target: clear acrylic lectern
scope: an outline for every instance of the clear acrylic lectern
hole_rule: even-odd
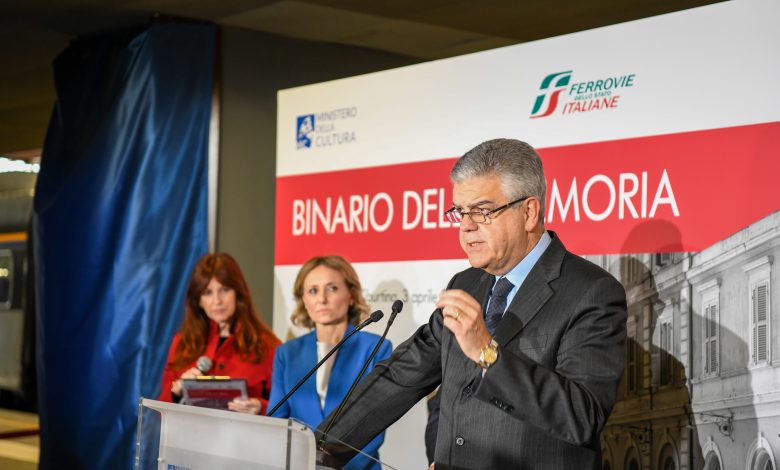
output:
[[[317,464],[317,448],[313,431],[304,423],[295,420],[252,415],[222,410],[176,404],[141,398],[139,402],[138,424],[135,466],[136,470],[201,470],[205,469],[258,470],[321,470],[339,467],[336,465],[326,466]],[[384,470],[393,468],[379,463]]]

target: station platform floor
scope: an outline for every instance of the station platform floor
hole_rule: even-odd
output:
[[[0,408],[0,470],[33,470],[38,468],[39,456],[39,422],[37,414],[5,409]]]

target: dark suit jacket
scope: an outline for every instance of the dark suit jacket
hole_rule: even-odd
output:
[[[626,333],[626,302],[624,289],[613,276],[595,265],[567,251],[555,234],[551,232],[552,242],[524,281],[498,327],[495,338],[499,345],[499,359],[483,376],[481,368],[463,354],[453,334],[443,326],[441,310],[435,311],[427,324],[397,348],[389,359],[379,364],[357,389],[331,434],[359,447],[399,418],[412,406],[441,383],[441,409],[436,451],[436,468],[485,469],[597,469],[601,467],[599,436],[614,404],[623,369],[623,349]],[[484,271],[472,268],[455,275],[447,289],[463,289],[482,302],[484,310],[494,277]]]

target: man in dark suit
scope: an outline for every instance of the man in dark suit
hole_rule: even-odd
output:
[[[556,235],[544,229],[543,220],[546,185],[540,158],[531,146],[517,140],[497,139],[480,144],[457,161],[450,174],[453,185],[453,208],[446,212],[452,221],[460,222],[460,243],[473,267],[455,275],[441,296],[431,319],[361,382],[329,435],[359,448],[403,415],[413,405],[441,384],[441,404],[435,456],[435,469],[598,469],[601,465],[599,434],[611,411],[623,369],[623,349],[626,333],[626,304],[624,288],[606,271],[567,251]]]

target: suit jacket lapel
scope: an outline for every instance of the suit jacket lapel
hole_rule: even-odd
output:
[[[486,272],[483,272],[482,276],[481,276],[476,288],[473,293],[473,297],[480,302],[482,307],[483,313],[487,311],[487,306],[491,291],[495,280],[494,276]]]
[[[498,326],[496,332],[496,340],[499,345],[504,345],[519,333],[537,314],[553,293],[549,283],[560,276],[561,265],[566,251],[564,246],[553,232],[549,232],[552,238],[552,242],[539,259],[521,286]]]
[[[298,393],[301,400],[301,404],[305,403],[306,410],[305,416],[315,416],[321,421],[324,417],[320,403],[316,387],[316,372],[302,385]],[[303,346],[301,353],[301,358],[297,362],[296,367],[299,377],[303,377],[318,361],[317,357],[316,332],[314,331],[304,336]]]
[[[359,339],[357,335],[344,343],[341,348],[336,354],[335,361],[331,370],[325,402],[323,419],[338,406],[341,401],[346,394],[359,371],[360,370],[350,366],[357,353],[355,344],[356,345]],[[350,322],[345,332],[345,336],[349,334],[355,328]]]

